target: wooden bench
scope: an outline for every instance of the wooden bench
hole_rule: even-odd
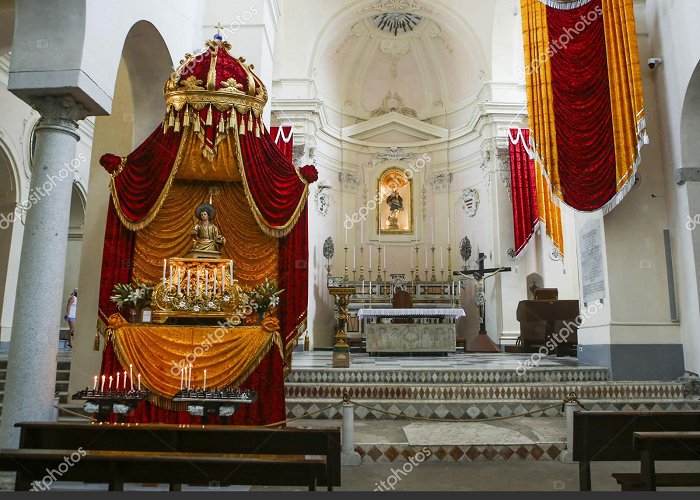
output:
[[[700,430],[700,412],[622,412],[589,411],[574,413],[574,442],[573,459],[579,463],[580,491],[591,491],[591,476],[590,463],[598,461],[641,461],[641,450],[635,449],[633,438],[635,432],[679,432]],[[678,454],[659,454],[657,460],[684,460],[676,458]]]
[[[172,491],[179,491],[182,484],[305,486],[312,490],[323,485],[330,491],[341,483],[340,460],[340,429],[275,429],[260,427],[209,426],[190,426],[151,424],[44,423],[28,422],[15,424],[21,429],[20,450],[3,450],[0,459],[0,470],[18,471],[16,490],[31,489],[31,483],[46,477],[46,469],[52,470],[68,456],[83,449],[85,454],[76,466],[60,476],[60,480],[109,483],[110,489],[119,490],[125,482],[168,483]]]
[[[700,473],[655,473],[655,461],[660,460],[693,461],[700,460],[700,432],[634,432],[633,437],[633,446],[641,454],[641,468],[640,473],[613,474],[613,476],[622,487],[622,491],[656,491],[656,487],[693,487],[700,486]]]

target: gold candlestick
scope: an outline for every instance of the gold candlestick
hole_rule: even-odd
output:
[[[347,245],[344,247],[345,255],[345,270],[344,279],[345,281],[349,281],[349,276],[348,257],[348,251],[349,249]]]
[[[432,256],[431,273],[431,281],[435,282],[437,279],[435,269],[435,249],[434,244],[431,248]]]
[[[363,258],[364,251],[364,247],[360,245],[360,265],[361,263],[360,272],[360,281],[364,281],[364,256]]]
[[[377,278],[380,279],[382,275],[382,269],[381,265],[382,259],[382,248],[380,244],[378,247],[378,265]]]
[[[420,281],[419,262],[419,248],[417,244],[415,248],[416,258],[416,262],[415,271],[416,281]]]

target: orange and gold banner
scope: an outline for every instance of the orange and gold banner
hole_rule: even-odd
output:
[[[272,317],[264,319],[261,326],[211,327],[129,324],[121,315],[115,314],[109,318],[108,333],[112,337],[117,358],[124,369],[133,364],[134,378],[140,373],[142,385],[152,393],[151,401],[159,406],[172,407],[168,402],[180,391],[180,367],[192,364],[192,384],[197,387],[203,387],[203,372],[207,369],[207,386],[223,388],[238,385],[252,373],[271,349],[276,348],[283,357],[283,350],[278,320]]]
[[[632,187],[639,164],[642,145],[648,142],[644,113],[644,104],[633,0],[521,0],[525,59],[525,76],[527,87],[531,145],[546,181],[538,191],[547,188],[559,200],[579,211],[590,212],[602,209],[606,214],[619,204]]]

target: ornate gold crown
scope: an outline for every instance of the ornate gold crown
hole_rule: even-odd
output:
[[[236,58],[230,54],[231,44],[223,40],[219,34],[206,43],[206,50],[197,55],[187,54],[165,85],[164,94],[167,104],[167,114],[171,115],[173,111],[179,113],[184,107],[190,107],[198,112],[211,105],[222,113],[234,110],[240,115],[252,114],[255,118],[259,119],[268,100],[268,93],[266,87],[253,71],[254,66],[246,63],[244,57]]]

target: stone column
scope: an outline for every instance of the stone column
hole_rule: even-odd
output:
[[[86,117],[89,112],[72,97],[65,95],[31,99],[30,103],[42,116],[36,131],[35,161],[28,200],[25,204],[27,211],[19,274],[0,432],[0,445],[4,448],[18,447],[19,433],[14,424],[21,421],[51,421],[53,412],[56,374],[56,361],[60,323],[58,313],[64,306],[63,288],[73,176],[82,159],[76,159],[76,147],[79,140],[77,121]]]

